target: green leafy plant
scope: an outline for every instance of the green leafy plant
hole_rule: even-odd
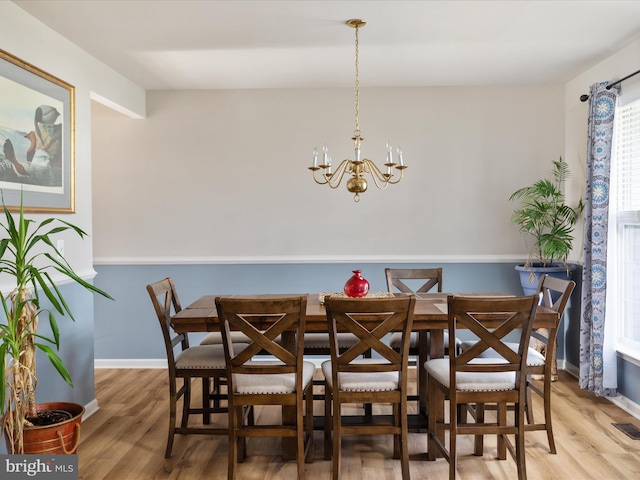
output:
[[[39,222],[25,218],[22,199],[16,221],[2,198],[5,221],[0,226],[4,230],[0,245],[0,273],[5,278],[12,277],[15,281],[15,287],[8,295],[0,294],[4,314],[0,322],[0,378],[4,378],[4,388],[0,388],[1,424],[8,438],[8,447],[12,453],[23,453],[22,433],[25,426],[31,426],[29,419],[37,417],[35,394],[37,383],[35,359],[37,349],[45,353],[50,362],[69,385],[73,386],[71,377],[63,362],[56,352],[60,346],[60,337],[56,314],[65,315],[75,321],[74,317],[51,275],[52,272],[65,276],[89,290],[111,299],[110,295],[84,280],[76,274],[52,242],[52,236],[69,230],[75,232],[81,239],[87,235],[84,231],[70,223],[56,218],[48,218]],[[47,316],[52,335],[47,337],[38,332],[38,315]],[[40,308],[42,294],[54,309]]]
[[[529,248],[529,253],[525,268],[536,266],[548,267],[561,262],[565,266],[574,241],[573,232],[577,221],[585,206],[580,198],[577,207],[571,207],[566,204],[562,186],[570,174],[567,163],[561,158],[557,161],[553,161],[553,180],[545,179],[538,180],[530,186],[519,189],[510,196],[509,201],[520,200],[520,207],[514,210],[511,219],[525,237],[525,241]]]

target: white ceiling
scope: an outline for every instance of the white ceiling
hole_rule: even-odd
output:
[[[17,5],[95,57],[146,89],[279,88],[352,86],[354,75],[354,30],[344,24],[350,18],[363,18],[368,24],[360,30],[360,86],[419,86],[563,83],[640,37],[640,0],[622,1],[503,0],[499,1],[365,1],[257,0],[253,1],[85,0],[15,0]],[[630,73],[640,68],[640,58],[637,65],[630,65]]]

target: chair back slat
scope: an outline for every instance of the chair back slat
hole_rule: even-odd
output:
[[[415,293],[423,293],[431,291],[436,286],[438,292],[442,292],[442,268],[408,269],[401,269],[385,268],[385,275],[387,283],[388,292],[393,292],[395,288],[399,292],[408,294]],[[425,281],[417,288],[413,287],[413,284],[419,280]],[[402,280],[412,280],[411,284]]]

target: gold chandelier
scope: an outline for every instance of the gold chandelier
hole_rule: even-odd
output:
[[[384,189],[390,184],[397,184],[403,179],[403,170],[407,168],[403,161],[402,151],[400,147],[397,148],[397,163],[393,158],[393,149],[387,141],[387,155],[385,164],[386,170],[385,174],[374,162],[361,156],[361,144],[363,140],[359,126],[359,39],[358,35],[359,29],[367,23],[360,19],[351,19],[345,23],[350,27],[355,28],[355,130],[352,138],[354,142],[355,160],[349,159],[342,160],[333,173],[332,170],[331,158],[326,145],[323,146],[321,163],[319,164],[319,153],[316,147],[313,152],[312,166],[308,168],[313,172],[313,177],[315,182],[322,185],[329,185],[333,190],[340,185],[345,174],[351,175],[346,184],[347,190],[354,194],[354,202],[360,201],[359,194],[367,191],[368,183],[363,174],[369,174],[377,188]],[[394,177],[393,169],[399,171],[399,176]],[[320,178],[315,175],[318,171]]]

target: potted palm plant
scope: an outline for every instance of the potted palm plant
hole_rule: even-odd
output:
[[[3,231],[0,243],[0,273],[5,279],[12,278],[15,286],[9,294],[1,293],[3,311],[0,315],[0,376],[4,381],[4,387],[0,389],[0,421],[9,453],[39,453],[37,440],[24,439],[31,435],[37,438],[53,436],[53,441],[57,442],[56,437],[72,438],[51,453],[73,453],[77,444],[77,432],[74,440],[74,425],[79,425],[84,408],[80,405],[58,402],[36,406],[35,393],[37,382],[35,367],[36,350],[42,351],[61,376],[69,385],[73,386],[71,377],[63,362],[56,352],[60,345],[59,330],[55,314],[66,315],[74,321],[73,315],[60,291],[54,282],[51,273],[65,276],[89,290],[109,298],[108,294],[84,280],[76,274],[52,242],[52,235],[72,230],[83,239],[87,233],[70,223],[56,218],[47,218],[39,222],[25,218],[22,199],[16,220],[2,199],[5,220],[0,225]],[[38,318],[46,315],[52,335],[46,336],[38,332]],[[46,299],[53,308],[44,308],[41,304],[41,298]],[[52,429],[46,424],[54,422]],[[30,445],[28,452],[24,445]]]
[[[509,201],[520,200],[520,206],[514,210],[511,219],[525,237],[525,242],[529,248],[528,258],[524,265],[515,266],[519,272],[523,288],[526,294],[535,293],[540,275],[547,273],[558,276],[570,277],[570,267],[567,262],[574,240],[573,231],[584,206],[581,198],[575,207],[567,206],[562,188],[564,183],[570,174],[567,163],[560,157],[558,161],[553,161],[553,179],[541,179],[529,186],[518,189],[510,196]]]

